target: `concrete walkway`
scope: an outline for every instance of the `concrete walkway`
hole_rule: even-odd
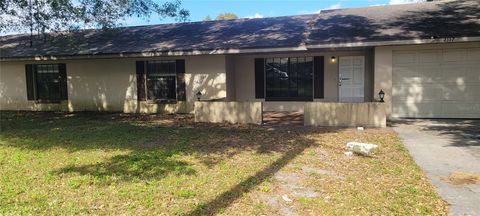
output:
[[[449,176],[453,172],[463,172],[480,174],[480,120],[404,120],[392,122],[392,126],[402,139],[404,144],[418,164],[426,173],[432,184],[436,186],[439,193],[450,205],[450,213],[453,215],[480,215],[480,184],[470,184],[454,185],[441,179]]]

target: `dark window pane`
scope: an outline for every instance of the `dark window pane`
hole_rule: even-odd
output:
[[[290,58],[267,58],[265,63],[266,83],[266,99],[287,100],[309,100],[312,98],[313,66],[313,61],[312,57],[294,57]]]
[[[41,64],[36,66],[36,81],[37,99],[44,100],[60,100],[61,96],[60,95],[60,77],[58,68],[58,64]]]
[[[150,100],[176,100],[176,82],[175,61],[148,61],[147,64],[147,98]]]
[[[304,74],[303,76],[305,80],[304,83],[304,93],[305,97],[313,97],[313,59],[312,57],[308,57],[305,59]]]
[[[152,100],[167,99],[176,99],[175,81],[175,77],[170,76],[166,76],[164,77],[160,77],[148,78],[147,82],[148,90],[148,99]]]
[[[169,74],[174,75],[175,73],[175,61],[148,61],[147,64],[147,74],[148,74],[152,76],[156,74]]]

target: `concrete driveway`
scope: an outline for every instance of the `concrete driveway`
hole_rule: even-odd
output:
[[[453,184],[446,179],[452,172],[469,173],[480,175],[480,120],[398,120],[391,123],[394,129],[400,136],[403,140],[404,144],[418,164],[426,173],[431,182],[436,186],[439,193],[450,205],[450,213],[453,215],[480,215],[480,183],[473,183]]]

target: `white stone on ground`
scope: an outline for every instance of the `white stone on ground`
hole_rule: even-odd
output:
[[[287,196],[289,195],[283,195],[282,198],[285,202],[292,202],[292,200]]]
[[[378,149],[378,145],[366,143],[353,142],[349,142],[348,144],[347,142],[347,148],[348,150],[353,152],[354,153],[366,156],[369,156],[377,147]]]

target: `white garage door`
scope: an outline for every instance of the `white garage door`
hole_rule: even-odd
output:
[[[480,118],[480,48],[471,48],[469,49],[446,49],[403,51],[394,51],[393,56],[392,117],[443,118]]]

